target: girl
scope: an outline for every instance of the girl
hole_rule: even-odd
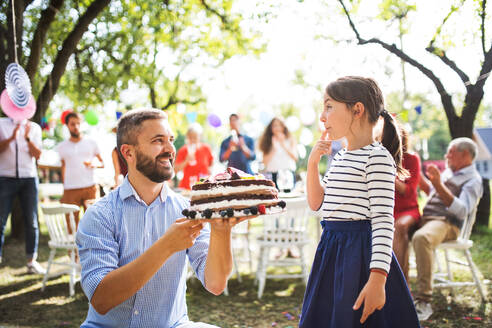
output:
[[[300,327],[374,327],[381,328],[404,327],[420,327],[416,312],[404,278],[396,260],[392,255],[394,187],[396,173],[403,178],[407,173],[401,166],[401,151],[400,138],[392,116],[384,108],[383,95],[375,81],[369,78],[349,76],[338,79],[327,86],[324,97],[324,109],[321,117],[325,130],[311,152],[308,162],[307,187],[308,202],[311,209],[323,211],[323,233],[318,247],[304,298]],[[347,138],[347,147],[336,155],[328,172],[320,183],[318,166],[321,156],[331,153],[331,140]],[[380,115],[384,118],[383,143],[375,142],[373,129]]]

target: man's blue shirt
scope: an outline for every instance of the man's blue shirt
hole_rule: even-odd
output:
[[[243,137],[246,145],[249,148],[251,156],[250,158],[247,158],[245,154],[239,149],[232,151],[230,156],[228,160],[228,167],[232,167],[243,171],[250,174],[254,174],[253,173],[250,166],[250,161],[256,160],[254,141],[251,137],[243,134],[238,137]],[[231,136],[227,137],[221,144],[220,153],[219,157],[220,161],[223,161],[223,156],[229,147],[229,144],[231,140]]]
[[[155,243],[178,218],[182,217],[181,211],[189,206],[188,201],[170,190],[165,183],[160,194],[148,207],[140,198],[126,177],[123,184],[89,208],[80,222],[76,236],[76,241],[79,251],[82,269],[81,284],[86,296],[91,299],[98,285],[108,273],[133,261]],[[206,226],[191,248],[173,254],[144,286],[134,295],[104,315],[98,314],[90,303],[88,315],[81,327],[173,327],[189,320],[187,314],[186,297],[186,262],[188,258],[199,280],[204,284],[204,271],[209,246],[210,230]]]

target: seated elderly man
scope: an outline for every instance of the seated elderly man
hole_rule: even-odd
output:
[[[417,278],[416,309],[420,320],[427,320],[432,313],[431,301],[432,295],[432,277],[434,249],[442,242],[457,239],[464,222],[475,209],[482,194],[482,180],[473,164],[477,151],[477,147],[474,141],[468,138],[458,138],[451,141],[446,154],[447,168],[442,174],[435,165],[430,165],[426,172],[429,182],[425,178],[420,187],[430,196],[423,210],[422,227],[416,231],[412,239],[415,252],[417,268]]]
[[[82,270],[81,285],[90,302],[88,315],[81,327],[177,327],[181,328],[216,327],[203,323],[191,322],[188,318],[185,298],[186,294],[186,267],[188,259],[197,276],[208,291],[217,295],[223,291],[232,268],[232,259],[230,243],[232,226],[240,219],[211,220],[210,227],[204,228],[201,220],[190,220],[182,218],[181,211],[189,206],[188,201],[171,190],[164,182],[172,177],[175,156],[174,137],[169,125],[166,114],[158,110],[141,110],[127,112],[118,122],[117,137],[118,149],[128,165],[128,175],[121,185],[88,209],[79,225],[76,237]]]

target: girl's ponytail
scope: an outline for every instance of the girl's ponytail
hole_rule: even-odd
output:
[[[409,176],[409,172],[403,168],[402,158],[403,156],[401,136],[395,119],[390,113],[383,109],[380,113],[384,120],[384,125],[383,129],[381,142],[384,147],[388,150],[393,157],[397,168],[397,174],[400,179],[403,180]]]

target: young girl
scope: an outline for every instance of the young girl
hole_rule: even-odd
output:
[[[407,173],[401,166],[401,149],[400,138],[392,116],[384,108],[383,95],[375,81],[369,78],[349,76],[338,79],[327,86],[324,97],[324,109],[320,119],[324,124],[325,130],[311,152],[308,163],[307,186],[308,203],[311,209],[323,211],[323,233],[318,247],[304,298],[300,327],[331,327],[335,328],[370,327],[380,328],[407,327],[420,327],[414,305],[398,263],[392,253],[394,190],[396,174],[403,177]],[[331,153],[331,141],[346,137],[347,147],[336,155],[328,172],[320,183],[318,166],[321,156]],[[380,115],[385,119],[382,144],[374,140],[373,129]]]

